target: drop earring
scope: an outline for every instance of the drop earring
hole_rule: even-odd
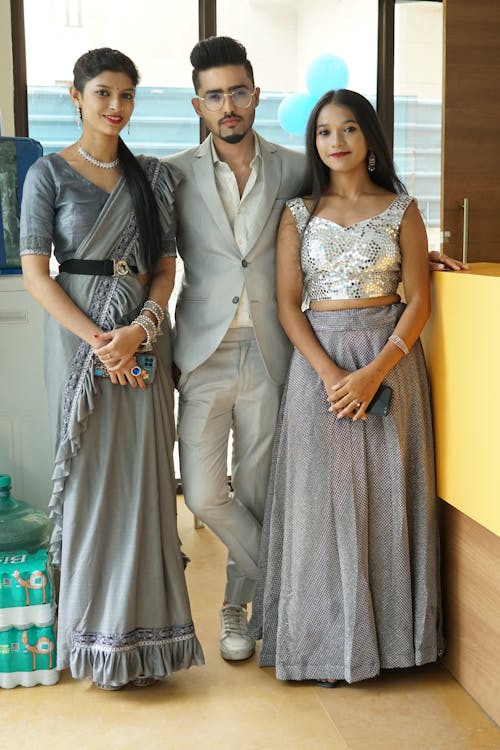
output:
[[[127,134],[130,134],[131,121],[129,120],[127,127]]]
[[[76,119],[77,129],[79,130],[81,129],[82,121],[82,117],[81,108],[79,104],[77,104],[75,109],[76,115]]]
[[[374,152],[370,150],[368,160],[368,171],[372,173],[373,172],[375,171],[376,161],[376,156]]]

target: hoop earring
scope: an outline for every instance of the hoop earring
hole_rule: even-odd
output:
[[[376,156],[374,152],[370,150],[368,160],[368,167],[367,167],[369,172],[373,172],[375,171],[376,163]]]
[[[82,115],[81,108],[79,104],[77,104],[75,109],[76,117],[76,121],[77,129],[79,130],[81,129],[82,121]]]

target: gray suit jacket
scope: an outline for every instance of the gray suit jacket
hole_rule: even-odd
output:
[[[260,143],[265,192],[262,211],[255,221],[254,240],[243,258],[238,248],[216,187],[211,149],[211,135],[201,145],[169,157],[165,160],[184,175],[176,191],[177,233],[177,247],[184,264],[184,280],[177,304],[174,340],[174,361],[183,374],[192,371],[214,353],[226,333],[234,315],[245,283],[247,290],[256,339],[266,368],[272,381],[284,383],[290,352],[290,344],[278,321],[276,294],[275,251],[276,232],[285,200],[305,193],[303,155],[273,144],[256,135]]]

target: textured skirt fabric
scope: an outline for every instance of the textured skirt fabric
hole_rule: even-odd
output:
[[[433,444],[428,380],[421,346],[419,341],[385,378],[394,391],[388,416],[368,416],[365,422],[339,419],[329,412],[323,382],[301,354],[294,350],[278,421],[262,540],[260,569],[249,630],[263,641],[259,665],[276,667],[276,676],[282,680],[341,679],[352,682],[376,676],[382,668],[408,667],[435,661],[442,648]],[[340,366],[350,371],[369,363],[384,346],[404,309],[403,303],[391,306],[329,312],[307,312],[308,319],[323,347]]]
[[[94,378],[91,409],[81,411],[73,443],[73,455],[62,464],[64,477],[55,481],[62,487],[60,556],[61,576],[58,617],[58,669],[70,667],[72,676],[78,679],[89,677],[95,682],[121,686],[140,676],[162,678],[178,670],[203,664],[203,654],[194,629],[184,575],[184,567],[177,530],[176,499],[172,453],[174,440],[173,393],[169,331],[165,323],[164,335],[155,346],[157,366],[154,382],[144,391],[114,384],[104,378]]]

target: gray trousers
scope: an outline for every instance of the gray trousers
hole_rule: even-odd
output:
[[[263,363],[252,328],[230,329],[214,354],[195,370],[180,377],[179,419],[178,430],[181,477],[186,504],[221,540],[228,548],[227,573],[225,600],[236,605],[251,601],[256,580],[261,531],[270,466],[272,444],[282,388],[270,380]],[[229,491],[227,480],[227,452],[231,429],[233,433],[232,478],[233,493]]]

